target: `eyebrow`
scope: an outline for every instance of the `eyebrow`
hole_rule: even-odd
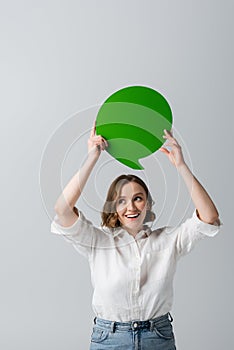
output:
[[[137,195],[144,195],[144,193],[140,192],[136,193],[133,195],[133,197]],[[126,198],[126,196],[119,196],[118,199],[121,198]]]

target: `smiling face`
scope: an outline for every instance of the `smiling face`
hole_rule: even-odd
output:
[[[144,189],[141,185],[136,182],[131,182],[127,183],[122,187],[119,195],[116,201],[116,209],[121,226],[127,230],[130,234],[134,235],[142,229],[143,223],[146,216],[147,206],[147,197],[146,193]]]
[[[110,228],[116,228],[120,226],[125,226],[129,232],[132,227],[134,232],[138,232],[142,228],[142,224],[147,222],[154,221],[156,217],[152,210],[153,200],[148,188],[144,181],[136,175],[130,174],[122,174],[115,179],[111,184],[108,190],[106,200],[103,207],[102,214],[102,226]],[[125,205],[130,202],[136,209],[133,210]],[[128,210],[127,215],[124,215],[124,210]],[[139,197],[133,199],[136,194]],[[145,206],[147,206],[147,211],[145,207]]]

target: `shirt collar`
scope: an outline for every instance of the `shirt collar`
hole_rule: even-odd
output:
[[[139,231],[135,237],[138,238],[142,238],[145,234],[148,238],[152,232],[151,228],[147,225],[145,224],[142,229],[142,230]],[[129,234],[128,232],[121,227],[117,227],[117,228],[110,229],[110,233],[115,237],[125,232]]]

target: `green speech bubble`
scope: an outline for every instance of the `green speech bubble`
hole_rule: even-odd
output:
[[[120,162],[133,169],[144,169],[139,162],[140,159],[150,155],[159,149],[165,141],[163,138],[164,129],[171,130],[172,124],[172,111],[166,99],[158,92],[150,88],[142,86],[131,86],[122,89],[111,95],[103,104],[99,110],[96,120],[96,133],[103,136],[107,140],[109,145],[106,151],[113,157]]]

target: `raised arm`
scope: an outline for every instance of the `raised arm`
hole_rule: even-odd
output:
[[[88,142],[88,155],[86,160],[84,164],[74,176],[70,180],[57,200],[54,209],[59,218],[61,225],[66,227],[70,226],[77,220],[78,212],[75,207],[75,205],[80,196],[85,185],[102,151],[108,146],[107,141],[99,135],[96,135],[95,124],[94,122],[90,135]]]
[[[181,147],[170,131],[164,130],[165,134],[163,137],[167,139],[167,143],[165,146],[171,147],[170,153],[164,146],[159,149],[166,154],[171,162],[177,169],[180,174],[184,180],[198,213],[198,217],[203,221],[210,224],[214,224],[215,222],[220,225],[219,214],[213,202],[208,194],[204,188],[192,173],[185,162],[183,156]]]

